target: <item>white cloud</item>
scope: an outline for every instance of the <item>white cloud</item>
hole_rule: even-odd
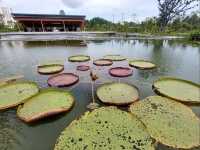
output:
[[[115,20],[116,21],[120,21],[123,17],[125,21],[126,20],[130,20],[129,21],[134,19],[139,20],[143,20],[147,17],[157,16],[158,14],[157,4],[157,0],[0,0],[1,1],[3,1],[4,5],[11,7],[14,12],[23,13],[43,13],[58,14],[59,10],[62,9],[68,14],[86,15],[88,19],[89,19],[96,16],[105,18],[111,20],[113,20],[113,15]],[[136,18],[132,16],[134,15],[132,14],[136,14]]]
[[[83,4],[88,1],[86,0],[82,1],[84,0],[62,0],[64,4],[68,7],[73,8],[77,8],[82,6],[82,4]]]

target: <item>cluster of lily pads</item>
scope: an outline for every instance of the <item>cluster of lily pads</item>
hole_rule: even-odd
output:
[[[125,83],[114,82],[110,83],[105,83],[97,88],[96,93],[99,100],[105,104],[110,105],[107,107],[102,107],[86,113],[78,120],[73,121],[61,134],[56,143],[54,150],[83,149],[107,149],[154,150],[158,142],[168,146],[179,149],[188,149],[200,146],[200,120],[187,105],[190,104],[200,104],[200,85],[193,82],[175,78],[168,77],[164,77],[155,81],[152,86],[153,91],[160,96],[151,96],[140,101],[139,91],[136,86]],[[72,94],[67,91],[55,88],[44,89],[40,90],[36,83],[24,81],[22,82],[15,82],[0,84],[0,110],[5,110],[10,108],[17,107],[17,116],[22,120],[28,123],[50,116],[60,113],[69,111],[73,106],[75,100]],[[47,82],[49,86],[56,87],[62,87],[74,85],[79,81],[79,76],[73,73],[61,73],[64,69],[64,65],[53,63],[53,64],[38,65],[38,73],[46,75],[55,74],[57,75],[50,76]],[[107,55],[101,59],[95,60],[92,63],[97,66],[111,66],[116,61],[123,61],[127,59],[120,55]],[[108,69],[109,75],[116,77],[127,77],[133,75],[133,70],[128,67],[116,67]],[[144,60],[129,60],[129,66],[139,69],[153,69],[157,66],[151,62]],[[90,60],[90,56],[80,55],[68,57],[68,61],[82,63]],[[89,71],[92,67],[85,65],[79,65],[76,70],[83,71]],[[116,106],[129,106],[129,112],[121,110]]]

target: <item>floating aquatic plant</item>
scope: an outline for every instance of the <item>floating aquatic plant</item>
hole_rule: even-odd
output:
[[[120,149],[133,150],[137,150],[141,149],[146,150],[154,150],[154,140],[152,139],[142,123],[133,115],[124,111],[122,111],[114,107],[101,107],[103,108],[96,109],[90,113],[88,112],[82,117],[78,120],[73,121],[62,133],[58,139],[56,144],[54,150],[75,149],[87,149],[91,150],[96,149],[103,149],[108,150],[106,149],[115,150]]]
[[[124,83],[108,83],[104,84],[97,89],[97,95],[100,100],[104,103],[108,104],[121,105],[127,105],[132,103],[138,100],[139,100],[139,92],[137,88],[131,85]]]
[[[158,94],[167,97],[171,98],[178,101],[190,103],[200,103],[200,85],[186,80],[174,78],[168,77],[164,77],[157,80],[153,83],[153,90]]]
[[[17,114],[20,119],[28,123],[47,117],[58,114],[60,113],[69,111],[72,107],[74,103],[74,98],[69,92],[61,90],[55,89],[46,89],[44,90],[43,90],[36,95],[27,100],[26,102],[18,107]]]
[[[163,144],[174,148],[181,149],[188,149],[200,146],[200,133],[199,135],[200,127],[200,121],[198,117],[194,114],[190,108],[180,103],[170,99],[158,96],[152,96],[140,101],[135,103],[131,105],[130,109],[131,113],[132,113],[138,117],[145,125],[151,136],[159,142]]]

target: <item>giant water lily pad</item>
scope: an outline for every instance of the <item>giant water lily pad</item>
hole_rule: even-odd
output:
[[[151,96],[153,97],[149,97],[142,101],[140,101],[130,106],[130,111],[138,117],[145,125],[151,136],[161,143],[171,147],[183,149],[189,149],[195,147],[200,146],[200,133],[199,135],[200,127],[200,121],[198,117],[194,114],[190,108],[180,103],[170,99],[158,96]]]
[[[120,110],[114,107],[109,107],[105,108],[103,107],[90,112],[92,113],[87,113],[77,121],[72,122],[62,133],[58,139],[56,144],[54,150],[69,150],[67,149],[81,150],[85,149],[92,150],[96,149],[97,150],[109,150],[107,149],[114,150],[122,149],[131,150],[155,150],[153,143],[154,142],[146,130],[143,124],[134,116],[129,113]]]
[[[133,72],[133,70],[127,67],[115,67],[110,69],[109,70],[109,74],[114,77],[122,77],[120,78],[132,76]]]
[[[154,82],[153,87],[154,91],[160,95],[168,97],[182,102],[193,103],[200,103],[200,85],[197,84],[192,82],[180,79],[172,78],[168,77],[164,77]]]
[[[102,58],[114,61],[123,61],[127,59],[123,56],[119,55],[107,55]]]
[[[3,110],[9,108],[15,107],[20,104],[25,100],[31,97],[39,92],[39,89],[36,83],[30,82],[13,82],[15,83],[10,83],[0,86],[0,110]]]
[[[55,115],[60,113],[69,111],[72,107],[74,103],[74,98],[69,92],[61,90],[53,89],[46,89],[44,90],[43,90],[38,94],[27,100],[23,105],[19,106],[17,113],[18,117],[22,120],[28,123],[31,122],[50,116]]]
[[[97,95],[100,100],[104,103],[118,105],[127,105],[132,103],[138,100],[139,100],[139,93],[137,88],[131,85],[123,83],[108,83],[101,86],[97,89]]]
[[[94,65],[99,66],[111,66],[113,63],[113,61],[108,59],[97,59],[99,60],[95,60],[93,63]]]
[[[77,70],[80,71],[86,71],[90,70],[90,66],[86,65],[79,65],[81,66],[77,66]]]
[[[156,65],[149,61],[143,60],[131,60],[129,63],[129,64],[131,67],[135,67],[135,68],[143,70],[148,69],[152,69],[156,68]]]
[[[90,56],[84,55],[74,55],[76,56],[72,56],[67,59],[71,62],[85,62],[90,60]]]
[[[48,65],[44,65],[38,66],[38,73],[43,74],[48,74],[46,75],[50,74],[53,74],[61,72],[64,70],[64,65],[58,64],[50,64]]]
[[[48,85],[54,87],[65,87],[70,86],[76,84],[79,80],[79,76],[76,75],[72,73],[63,73],[61,74],[55,75],[50,77],[47,81]]]

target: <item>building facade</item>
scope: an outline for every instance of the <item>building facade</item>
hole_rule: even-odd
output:
[[[21,30],[25,31],[26,32],[51,32],[78,31],[84,30],[85,24],[85,16],[69,15],[59,15],[41,14],[21,14],[13,13],[12,15],[15,20],[20,26]]]

